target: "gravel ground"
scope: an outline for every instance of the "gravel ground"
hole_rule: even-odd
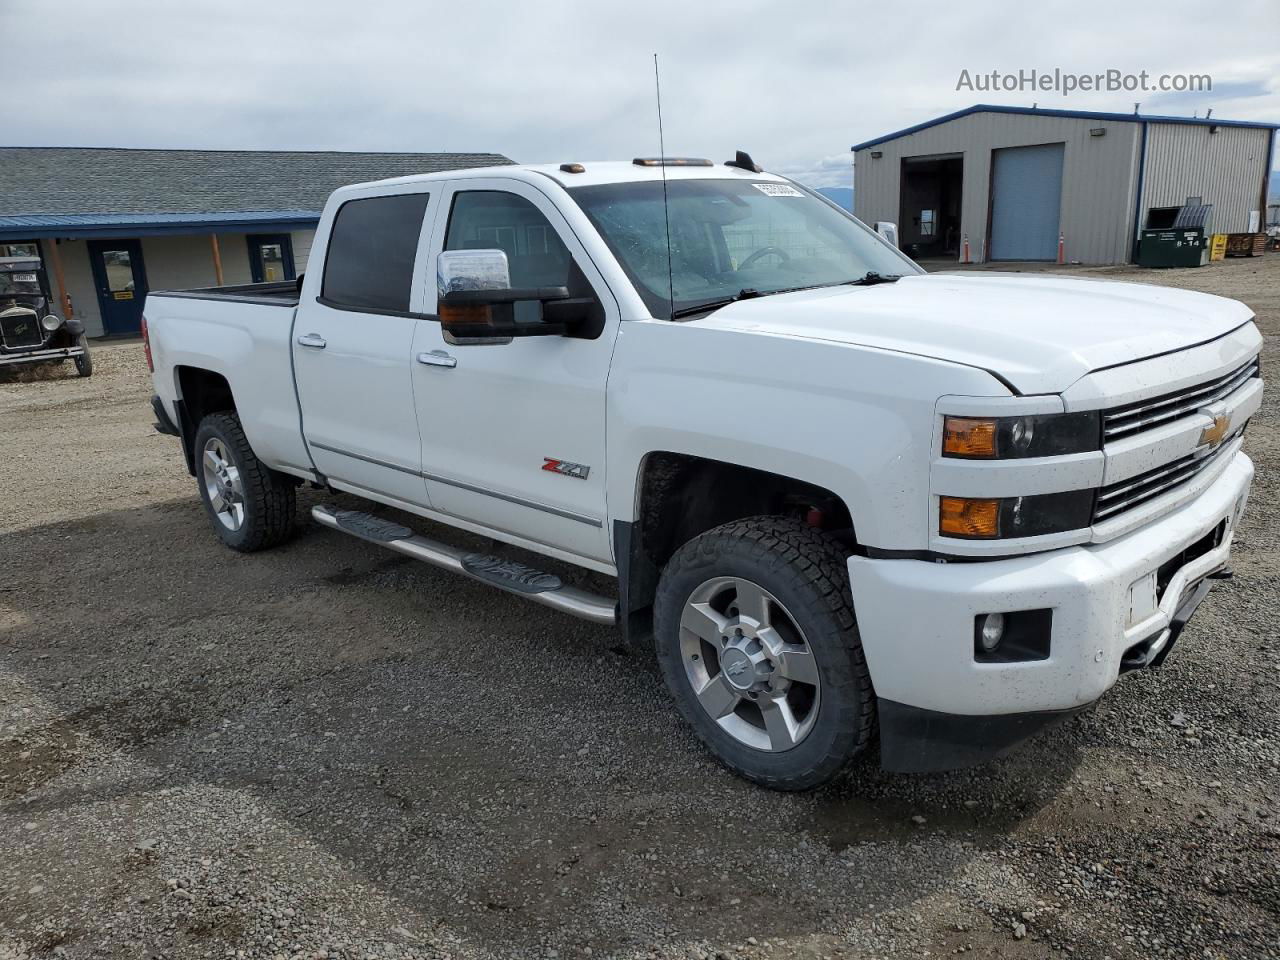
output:
[[[712,763],[670,708],[651,654],[620,648],[618,636],[316,527],[277,551],[245,557],[221,548],[207,527],[173,440],[153,433],[140,344],[98,345],[95,377],[83,382],[62,371],[0,386],[0,960],[31,957],[934,957],[972,952],[985,958],[1280,957],[1280,741],[1275,730],[1280,698],[1277,399],[1273,390],[1248,439],[1260,472],[1235,551],[1235,579],[1217,585],[1163,670],[1124,677],[1098,707],[984,768],[939,776],[888,776],[863,763],[833,786],[803,796],[767,793]],[[1248,301],[1268,335],[1267,366],[1280,364],[1280,256],[1169,273],[1103,267],[1075,272],[1197,287]]]

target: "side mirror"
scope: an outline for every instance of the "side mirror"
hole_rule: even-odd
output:
[[[897,224],[893,222],[879,221],[874,224],[874,231],[893,247],[898,248],[898,235]]]
[[[556,301],[568,301],[570,294],[566,286],[514,288],[510,285],[508,260],[504,251],[496,249],[445,251],[438,256],[438,314],[444,331],[456,342],[499,342],[515,337],[565,335],[571,323],[549,321],[540,314],[538,321],[516,323],[515,304],[533,301],[541,305]]]

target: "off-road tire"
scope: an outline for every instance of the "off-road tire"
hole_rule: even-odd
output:
[[[207,415],[201,421],[194,440],[195,464],[199,494],[212,528],[224,544],[240,552],[253,552],[274,547],[290,539],[296,533],[296,486],[289,478],[267,467],[255,455],[244,433],[238,418],[234,413],[221,412]],[[244,493],[245,517],[239,529],[232,531],[222,524],[212,508],[202,474],[201,453],[211,436],[220,439],[239,471]]]
[[[663,571],[655,599],[655,645],[665,680],[681,714],[722,764],[756,783],[778,790],[806,790],[826,783],[871,743],[875,730],[875,698],[857,627],[844,554],[834,540],[799,522],[783,517],[764,516],[730,522],[696,537],[677,550]],[[686,602],[699,584],[722,575],[751,580],[775,596],[800,626],[816,659],[822,683],[818,717],[810,733],[794,747],[781,753],[757,750],[732,738],[699,706],[682,661],[679,624]]]
[[[92,375],[93,369],[93,362],[85,336],[81,335],[78,339],[78,345],[83,349],[83,353],[73,358],[78,377],[88,377]]]

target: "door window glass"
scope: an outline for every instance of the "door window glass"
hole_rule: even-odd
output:
[[[105,249],[102,255],[109,294],[115,299],[132,299],[135,284],[130,252],[126,249]]]
[[[282,248],[280,244],[263,244],[260,249],[263,267],[263,276],[265,283],[285,279],[284,261]]]
[[[406,313],[409,309],[411,284],[419,237],[428,200],[428,194],[401,194],[346,201],[336,215],[329,242],[322,285],[322,297],[333,306]]]
[[[572,256],[552,225],[533,203],[515,194],[497,191],[471,191],[456,194],[444,247],[445,251],[475,249],[501,249],[508,258],[510,283],[513,288],[557,286],[582,287],[579,273],[571,283]],[[537,322],[541,316],[541,305],[535,302],[522,302],[514,305],[516,323]],[[578,295],[591,295],[580,290],[570,291]]]

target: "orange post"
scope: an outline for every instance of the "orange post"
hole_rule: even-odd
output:
[[[71,319],[73,315],[72,303],[66,285],[62,263],[58,247],[58,241],[54,237],[48,245],[56,282],[60,293],[65,319]]]
[[[962,245],[960,263],[965,264],[971,263],[969,243],[967,236],[967,234],[962,234]]]
[[[1058,264],[1065,264],[1065,244],[1064,235],[1060,232],[1058,244],[1057,261]]]
[[[210,234],[210,240],[213,263],[216,281],[216,285],[220,286],[224,285],[224,278],[218,239],[216,234]]]

